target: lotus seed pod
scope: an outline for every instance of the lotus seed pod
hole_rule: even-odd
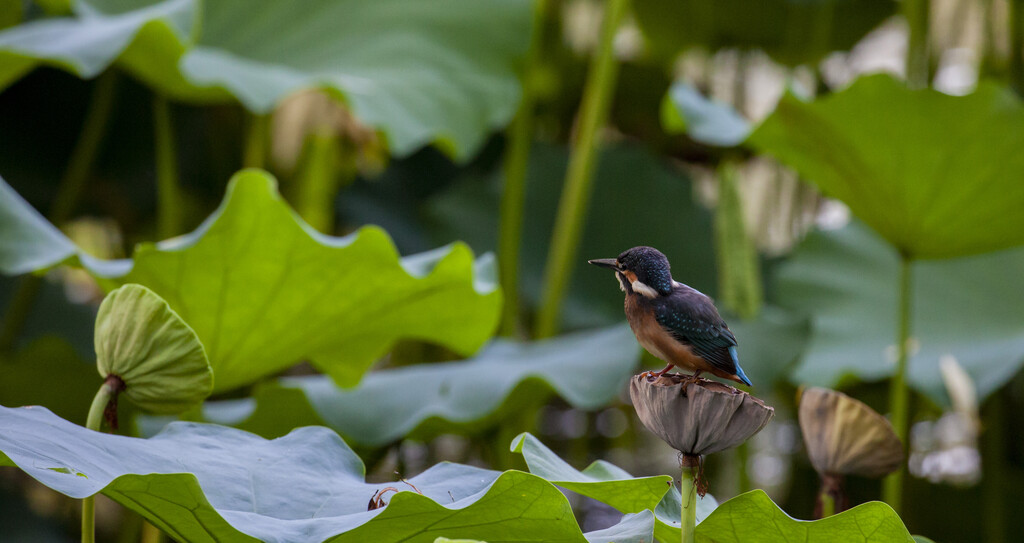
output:
[[[804,390],[799,401],[799,422],[810,461],[819,474],[855,475],[874,478],[879,478],[899,469],[904,457],[903,447],[890,422],[865,404],[842,393],[828,389],[815,387]]]
[[[666,374],[652,381],[642,374],[632,377],[630,389],[631,399],[638,416],[647,428],[680,452],[689,455],[705,455],[731,448],[747,440],[765,427],[774,415],[774,409],[747,393],[714,381],[689,379],[675,374]]]
[[[202,344],[194,332],[169,306],[160,296],[140,285],[127,284],[109,293],[102,302],[96,321],[95,342],[98,370],[102,377],[117,376],[124,382],[124,393],[142,409],[158,413],[178,413],[204,400],[213,389],[213,373]]]

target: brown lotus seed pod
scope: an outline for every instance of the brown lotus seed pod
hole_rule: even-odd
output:
[[[673,374],[667,374],[649,381],[645,373],[632,377],[630,388],[631,399],[638,416],[647,428],[684,455],[704,455],[735,447],[763,429],[774,416],[774,409],[750,394],[718,382]]]
[[[865,404],[842,393],[824,388],[814,387],[803,390],[799,402],[799,422],[809,458],[816,471],[822,475],[855,475],[873,478],[880,478],[899,469],[904,457],[903,447],[890,422]]]

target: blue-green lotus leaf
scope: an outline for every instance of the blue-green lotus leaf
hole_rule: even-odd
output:
[[[395,542],[431,543],[439,536],[487,541],[547,541],[559,543],[582,543],[586,540],[574,518],[569,502],[555,486],[539,477],[519,471],[498,472],[459,464],[441,463],[404,482],[365,483],[363,463],[333,431],[320,427],[299,428],[283,438],[269,441],[238,429],[201,423],[176,422],[154,438],[142,439],[95,432],[60,419],[42,407],[0,408],[0,465],[14,465],[48,487],[77,499],[101,493],[139,514],[176,540],[197,543],[267,541],[282,543]],[[368,511],[369,499],[390,485],[403,491],[384,494],[385,507]]]
[[[269,113],[288,95],[309,88],[325,89],[351,110],[360,122],[383,132],[391,152],[402,156],[432,142],[461,160],[472,156],[489,133],[508,122],[516,110],[520,89],[516,70],[530,40],[530,2],[526,0],[373,0],[292,0],[285,2],[274,0],[75,0],[71,16],[36,20],[0,32],[0,90],[39,64],[53,65],[89,79],[116,64],[163,94],[176,99],[206,103],[236,100],[255,113]]]
[[[208,402],[202,407],[203,420],[232,425],[268,437],[277,437],[300,425],[323,425],[332,428],[353,444],[377,448],[404,438],[427,440],[444,433],[475,433],[490,428],[528,408],[537,406],[554,393],[578,409],[598,409],[617,398],[626,379],[636,370],[640,350],[628,326],[621,325],[529,343],[497,339],[471,359],[408,366],[369,373],[354,389],[341,389],[327,376],[287,377],[258,385],[251,398]],[[155,417],[144,419],[145,430],[167,423]]]
[[[884,241],[862,223],[856,221],[839,230],[813,232],[777,271],[777,302],[791,310],[811,316],[812,330],[806,351],[789,377],[794,383],[837,388],[854,379],[866,382],[887,378],[894,372],[900,258]],[[907,369],[908,385],[940,405],[950,405],[939,364],[944,357],[954,357],[973,379],[980,402],[1013,378],[1024,364],[1024,312],[1020,311],[1020,281],[1024,274],[1024,248],[964,258],[922,261],[912,263],[914,317],[911,326],[912,347]]]

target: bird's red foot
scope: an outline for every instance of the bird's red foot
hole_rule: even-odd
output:
[[[641,375],[645,377],[648,380],[654,380],[664,375],[672,369],[675,365],[669,364],[662,370],[657,372],[649,371],[643,372]]]

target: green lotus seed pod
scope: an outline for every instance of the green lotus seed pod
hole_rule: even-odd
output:
[[[178,413],[202,401],[212,392],[213,374],[203,346],[195,333],[161,297],[141,285],[127,284],[109,293],[100,306],[95,329],[95,347],[99,372],[104,379],[112,375],[119,377],[125,384],[124,393],[137,405],[145,410],[158,413]]]

